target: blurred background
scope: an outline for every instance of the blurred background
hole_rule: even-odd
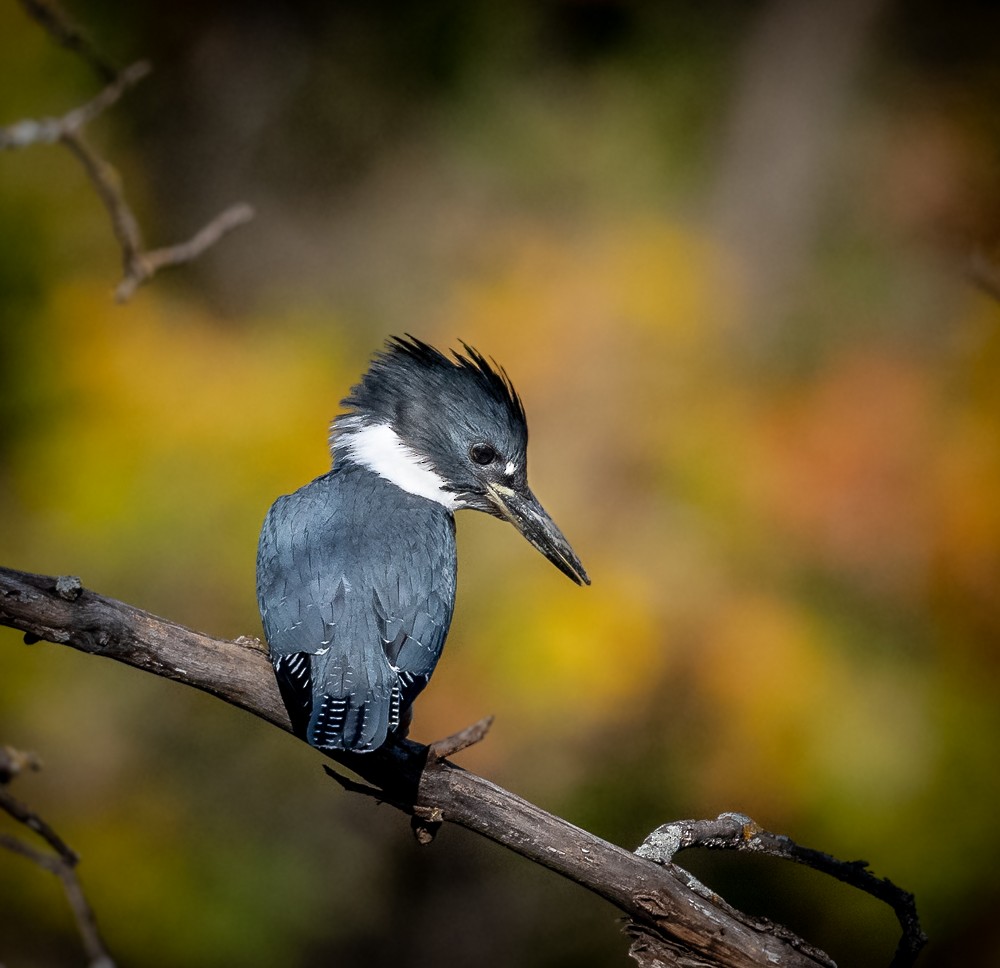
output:
[[[162,274],[124,307],[113,303],[120,258],[104,211],[76,161],[61,147],[35,147],[0,157],[0,563],[25,570],[81,576],[85,586],[218,636],[260,635],[253,582],[257,532],[269,503],[328,469],[327,424],[385,336],[408,331],[445,348],[463,338],[506,366],[530,413],[532,485],[585,562],[594,586],[577,589],[506,526],[480,515],[459,515],[460,575],[456,621],[434,682],[417,704],[413,737],[426,742],[495,713],[493,733],[459,762],[628,849],[663,821],[742,810],[773,831],[871,867],[914,893],[931,943],[921,965],[1000,965],[995,811],[1000,743],[1000,305],[969,277],[989,262],[1000,231],[1000,6],[879,0],[670,3],[503,0],[388,4],[73,0],[67,7],[109,59],[151,59],[155,72],[87,132],[119,170],[151,246],[184,239],[231,202],[251,202],[258,217],[192,265]],[[79,871],[112,953],[127,965],[628,966],[627,943],[608,904],[455,828],[419,849],[402,815],[341,793],[306,746],[214,700],[154,677],[0,629],[0,742],[39,752],[46,767],[13,787],[83,856]],[[898,933],[888,908],[815,875],[745,858],[685,854],[681,860],[737,905],[782,920],[847,966],[887,965]],[[0,124],[68,112],[101,88],[90,71],[10,2],[0,7]],[[81,965],[80,945],[56,880],[13,854],[0,854],[0,961],[9,968]]]

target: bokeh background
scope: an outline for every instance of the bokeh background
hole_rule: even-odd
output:
[[[587,564],[593,588],[575,588],[510,529],[484,516],[461,514],[459,606],[442,665],[416,709],[415,739],[430,740],[493,712],[494,732],[460,762],[630,849],[662,821],[738,809],[802,842],[870,865],[915,893],[931,943],[922,965],[999,965],[996,811],[1000,757],[1000,307],[972,278],[991,258],[1000,223],[1000,7],[879,0],[669,3],[477,0],[387,4],[73,0],[68,8],[104,53],[122,64],[148,56],[156,71],[87,133],[118,168],[152,245],[183,239],[232,201],[250,201],[258,217],[195,264],[160,276],[124,307],[113,304],[119,257],[101,204],[66,150],[44,146],[0,156],[0,562],[26,570],[80,575],[86,586],[219,636],[258,635],[253,566],[258,527],[270,502],[327,469],[326,430],[341,398],[387,335],[407,331],[444,347],[466,339],[507,367],[530,413],[532,484]],[[46,767],[14,787],[82,854],[81,875],[112,953],[127,965],[626,966],[626,943],[607,904],[456,829],[418,849],[401,815],[343,795],[304,745],[192,690],[0,629],[0,741],[39,752]],[[875,902],[804,872],[739,858],[684,855],[687,863],[736,904],[782,919],[848,966],[886,965],[897,937],[892,916]],[[65,112],[95,95],[100,83],[11,2],[0,7],[0,124]],[[80,946],[56,880],[16,856],[0,854],[0,961],[9,968],[81,965]]]

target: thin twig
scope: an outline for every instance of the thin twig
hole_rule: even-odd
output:
[[[726,849],[752,852],[798,863],[821,872],[867,893],[890,906],[899,920],[902,933],[890,968],[909,968],[927,941],[917,917],[914,896],[886,879],[879,878],[870,871],[866,861],[842,861],[826,853],[799,845],[785,835],[774,834],[762,828],[746,815],[731,812],[722,814],[714,820],[683,820],[663,825],[648,836],[635,853],[659,863],[672,863],[675,855],[681,850],[699,846],[711,849]]]
[[[89,968],[114,968],[114,964],[99,933],[95,916],[75,872],[79,857],[39,815],[11,795],[5,786],[25,766],[37,769],[38,759],[32,754],[23,754],[9,747],[0,747],[0,809],[38,835],[53,849],[54,853],[42,851],[10,835],[0,833],[0,847],[30,860],[43,869],[55,874],[61,882],[89,960]]]
[[[87,124],[116,103],[128,89],[134,86],[151,72],[151,65],[146,61],[139,61],[126,68],[93,99],[58,118],[26,119],[9,126],[0,129],[0,149],[13,150],[36,144],[50,144],[62,141],[69,135],[77,133]]]
[[[245,203],[236,204],[223,211],[186,241],[150,250],[146,249],[139,223],[125,197],[118,172],[89,145],[82,134],[85,126],[119,100],[125,91],[150,73],[148,62],[141,61],[107,77],[108,65],[59,10],[40,0],[21,0],[27,12],[47,29],[58,42],[81,54],[109,82],[94,99],[58,118],[25,119],[0,130],[0,150],[18,149],[37,144],[62,143],[78,160],[108,213],[114,234],[121,250],[123,274],[115,293],[116,302],[125,302],[161,269],[193,261],[227,234],[254,217],[253,209]]]
[[[96,919],[73,867],[65,862],[61,857],[43,852],[10,835],[0,834],[0,847],[26,858],[59,878],[71,909],[85,950],[89,960],[89,968],[114,968],[114,963],[104,944],[97,927]]]
[[[18,750],[10,746],[2,745],[0,749],[0,785],[6,784],[26,770],[38,771],[41,767],[41,761],[35,753]]]
[[[78,862],[78,856],[56,833],[42,818],[10,794],[6,789],[0,788],[0,808],[14,819],[26,826],[45,840],[66,864],[73,866]]]
[[[118,71],[93,45],[79,26],[71,21],[65,12],[54,3],[47,3],[42,0],[21,0],[21,4],[27,14],[44,28],[56,43],[81,57],[95,72],[102,83],[109,83],[118,75]]]
[[[494,721],[493,715],[486,717],[456,733],[437,741],[433,742],[428,746],[429,756],[439,760],[445,759],[484,740]]]
[[[116,300],[121,303],[127,301],[139,286],[146,282],[161,269],[192,261],[234,229],[250,221],[255,215],[253,208],[245,203],[238,203],[223,211],[185,242],[149,251],[129,250],[125,253],[126,270],[125,275],[116,290]]]
[[[384,791],[377,787],[355,781],[329,766],[324,764],[324,771],[340,785],[345,792],[357,793],[373,799],[378,803],[386,802]]]

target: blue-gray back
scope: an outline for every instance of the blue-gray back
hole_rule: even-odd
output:
[[[407,493],[360,466],[344,465],[275,502],[265,520],[258,549],[257,587],[260,610],[278,681],[296,732],[318,747],[363,751],[378,748],[403,719],[412,701],[426,684],[438,660],[451,622],[455,591],[456,563],[453,516],[439,504]]]

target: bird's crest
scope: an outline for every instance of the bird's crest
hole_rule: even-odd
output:
[[[452,359],[434,347],[408,333],[405,337],[393,336],[386,341],[386,349],[376,353],[361,382],[353,387],[349,396],[342,401],[342,405],[350,410],[370,406],[369,398],[378,384],[385,382],[407,382],[407,375],[412,373],[414,363],[425,376],[432,379],[435,374],[444,375],[454,368],[470,374],[487,394],[507,409],[513,419],[519,423],[526,423],[523,405],[504,368],[460,339],[465,352],[452,351]]]

